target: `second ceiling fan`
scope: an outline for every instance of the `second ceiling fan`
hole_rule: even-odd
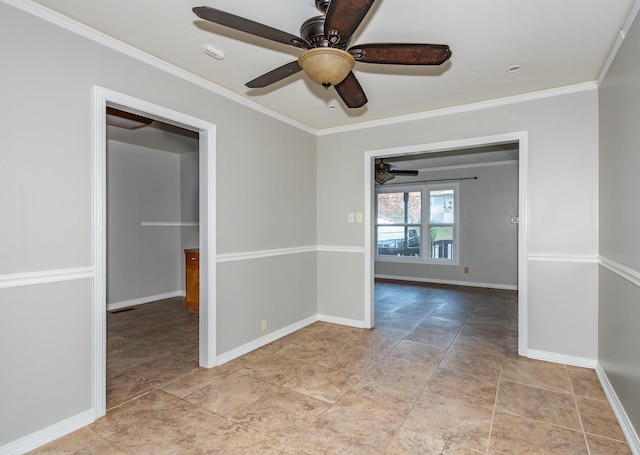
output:
[[[352,71],[355,62],[404,65],[440,65],[452,56],[448,45],[439,44],[391,43],[364,44],[349,47],[352,36],[372,6],[375,0],[315,0],[315,6],[324,14],[307,19],[301,26],[300,37],[239,16],[206,6],[192,8],[193,12],[199,17],[214,23],[270,40],[290,45],[304,50],[298,59],[266,73],[246,83],[248,88],[262,88],[279,81],[302,70],[315,82],[327,88],[333,85],[347,107],[356,108],[364,106],[367,102],[367,98],[360,84]]]

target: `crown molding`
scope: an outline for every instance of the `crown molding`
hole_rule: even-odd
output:
[[[444,108],[424,112],[405,115],[385,119],[366,122],[350,125],[319,130],[316,135],[320,136],[355,131],[363,129],[375,128],[425,119],[469,112],[519,103],[581,92],[593,90],[597,90],[598,87],[596,81],[591,81],[557,88],[549,89],[517,95]]]
[[[636,0],[630,11],[628,16],[622,28],[619,32],[615,41],[597,79],[597,85],[600,86],[604,80],[610,67],[614,60],[629,30],[640,10],[640,0]]]
[[[317,131],[307,125],[265,107],[203,78],[176,66],[92,28],[75,20],[28,0],[0,0],[14,7],[78,35],[170,74],[244,106],[290,125],[311,134],[317,135]]]

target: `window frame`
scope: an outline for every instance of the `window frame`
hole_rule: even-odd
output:
[[[411,263],[420,264],[447,265],[459,266],[460,253],[459,229],[460,221],[460,214],[459,197],[460,187],[459,182],[450,182],[452,183],[412,184],[393,186],[378,186],[375,191],[374,224],[375,260],[383,262]],[[404,256],[378,255],[378,227],[385,224],[378,224],[378,195],[382,193],[394,193],[417,192],[418,190],[421,194],[420,256]],[[430,203],[431,191],[452,189],[454,193],[454,224],[438,223],[431,223],[430,216]],[[453,254],[451,259],[445,258],[430,258],[430,228],[432,226],[453,226]],[[415,226],[415,223],[408,223],[407,226]]]

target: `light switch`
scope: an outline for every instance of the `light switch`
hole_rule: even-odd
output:
[[[355,214],[353,212],[349,212],[351,213],[348,213],[348,222],[350,223],[354,223],[355,221]]]
[[[356,222],[359,223],[363,223],[363,213],[361,212],[357,212],[356,215]]]

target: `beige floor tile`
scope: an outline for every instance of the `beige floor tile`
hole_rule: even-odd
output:
[[[624,442],[601,437],[589,434],[587,434],[586,437],[590,452],[590,455],[632,455],[628,445]]]
[[[121,375],[113,377],[107,380],[106,398],[106,408],[110,409],[132,399],[140,396],[151,391],[154,388],[149,383],[132,378],[125,374],[121,374]]]
[[[331,355],[325,357],[320,363],[325,366],[336,369],[341,370],[363,376],[377,364],[384,356],[384,354],[374,349],[359,344],[353,345],[346,345],[343,349],[336,351]]]
[[[354,385],[359,381],[362,376],[346,371],[328,367],[311,362],[300,362],[295,368],[287,372],[287,382],[282,386],[292,390],[329,403],[333,403],[337,400]]]
[[[459,350],[450,348],[440,363],[439,368],[448,370],[459,373],[470,378],[474,378],[478,377],[487,378],[498,379],[501,373],[503,362],[503,358],[494,356]]]
[[[304,432],[325,412],[329,409],[330,405],[323,401],[312,398],[284,388],[277,388],[272,391],[234,416],[233,420],[239,424],[268,435],[281,441],[286,442],[294,440],[299,434]]]
[[[397,427],[362,414],[341,407],[333,407],[313,424],[308,432],[293,443],[292,447],[311,455],[341,454],[358,455],[369,455],[382,454],[391,439],[397,431]]]
[[[371,378],[365,377],[348,391],[341,399],[336,402],[336,406],[346,408],[388,423],[394,424],[400,426],[405,419],[420,394],[420,390],[410,388],[398,383],[390,383],[378,381]]]
[[[405,339],[417,342],[436,345],[445,347],[449,347],[455,338],[458,331],[450,331],[436,328],[418,327],[405,337],[407,338]]]
[[[385,451],[385,455],[401,455],[424,454],[442,454],[446,442],[426,435],[417,433],[403,427],[393,439]]]
[[[431,454],[444,455],[480,455],[484,453],[436,439],[424,434],[417,433],[407,429],[402,428],[396,436],[394,437],[384,453],[387,455],[411,455],[422,454],[427,455]]]
[[[609,403],[604,401],[578,397],[577,400],[580,416],[585,432],[592,434],[622,441],[625,440],[624,435]]]
[[[433,328],[453,332],[457,332],[461,329],[465,322],[466,321],[454,318],[448,318],[440,316],[429,316],[421,322],[418,326],[418,328],[435,329]]]
[[[572,389],[569,371],[565,365],[524,358],[516,359],[505,359],[502,374],[502,380],[531,386],[544,388],[564,392],[571,393]]]
[[[224,366],[207,369],[198,367],[193,369],[188,373],[175,380],[168,383],[161,387],[161,390],[180,398],[183,398],[231,374],[230,370]]]
[[[84,427],[68,435],[58,439],[29,453],[29,455],[66,455],[78,453],[100,453],[94,451],[98,448],[106,452],[116,454],[125,454],[87,427]]]
[[[191,404],[178,399],[161,391],[155,391],[142,397],[124,404],[120,407],[113,410],[93,424],[91,428],[108,441],[128,453],[161,455],[178,453],[185,449],[199,437],[203,436],[226,421],[223,418]]]
[[[488,444],[493,412],[492,409],[467,402],[444,397],[427,393],[423,393],[410,412],[402,427],[406,429],[473,450],[484,452]]]
[[[183,375],[187,372],[198,367],[197,361],[187,358],[182,358],[175,356],[167,356],[154,359],[131,367],[127,369],[126,375],[134,379],[150,385],[157,386],[165,384]]]
[[[425,392],[431,394],[458,400],[463,400],[476,405],[492,408],[495,404],[498,387],[498,378],[492,378],[479,376],[475,377],[463,371],[450,370],[438,368],[427,382],[424,389]]]
[[[256,380],[267,382],[276,385],[282,386],[289,380],[291,375],[302,361],[283,355],[279,351],[275,353],[266,355],[260,355],[255,357],[249,361],[245,361],[239,364],[239,368],[235,371],[242,375],[251,377]]]
[[[233,373],[183,398],[188,402],[207,410],[228,418],[233,416],[266,395],[276,388],[274,386],[255,379],[235,373]]]
[[[181,455],[280,455],[285,448],[285,444],[269,436],[247,428],[243,426],[229,422],[221,425],[203,437],[199,438],[184,451],[180,452]]]
[[[367,376],[376,380],[401,385],[405,387],[419,390],[423,389],[426,383],[435,370],[436,366],[435,362],[431,364],[416,362],[397,357],[387,356],[368,372]]]
[[[496,409],[515,414],[532,419],[546,422],[568,428],[579,430],[581,427],[573,395],[509,382],[501,380],[496,403]]]
[[[568,455],[587,454],[588,450],[586,446],[584,435],[580,432],[553,425],[549,423],[496,411],[492,429],[488,454],[493,455],[533,454],[546,455]]]
[[[452,349],[467,351],[479,354],[502,357],[505,353],[506,338],[489,335],[468,334],[460,333],[451,344]]]
[[[442,346],[427,344],[409,340],[403,340],[388,354],[391,356],[401,358],[410,361],[422,363],[437,366],[439,364],[447,350]]]
[[[572,368],[568,371],[575,395],[588,398],[603,400],[607,399],[601,384],[595,371],[590,369],[580,369]]]

